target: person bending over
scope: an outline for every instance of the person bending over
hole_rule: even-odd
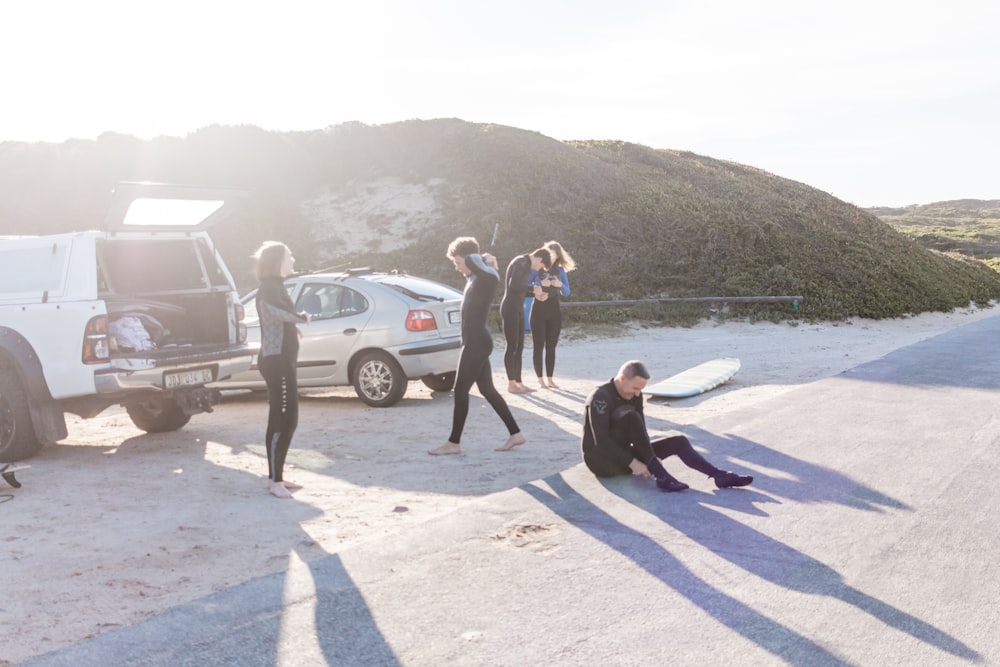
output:
[[[453,393],[455,402],[451,435],[445,444],[427,452],[433,455],[453,455],[462,453],[460,441],[469,409],[469,393],[474,383],[481,393],[508,428],[509,438],[495,451],[508,451],[527,442],[507,404],[494,386],[489,358],[493,348],[493,338],[487,327],[487,320],[499,281],[496,258],[487,253],[480,254],[478,242],[473,237],[459,237],[450,244],[447,254],[458,271],[467,278],[461,308],[461,331],[462,343]]]
[[[657,487],[668,492],[682,491],[690,487],[669,474],[663,466],[661,460],[673,455],[677,455],[684,464],[712,478],[718,488],[741,487],[752,483],[753,477],[722,470],[710,463],[695,450],[686,436],[678,435],[650,440],[644,418],[642,393],[650,376],[644,364],[636,359],[623,364],[614,378],[596,388],[586,400],[581,447],[584,463],[598,478],[630,474],[655,478]]]
[[[518,394],[536,391],[522,384],[522,359],[525,335],[525,317],[522,299],[527,296],[537,296],[542,294],[542,286],[530,286],[532,272],[547,269],[552,258],[546,248],[539,248],[531,253],[515,257],[508,265],[505,276],[505,288],[500,307],[506,345],[504,357],[505,368],[508,381],[508,392]]]

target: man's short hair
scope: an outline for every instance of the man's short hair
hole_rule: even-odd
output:
[[[640,377],[647,380],[650,379],[650,375],[643,362],[636,360],[631,360],[624,362],[618,373],[628,379],[632,379],[636,377]]]
[[[534,257],[541,259],[544,267],[547,271],[551,267],[552,261],[552,256],[551,252],[547,249],[543,247],[535,250],[530,254]]]
[[[449,244],[447,252],[447,257],[451,258],[460,257],[464,258],[471,254],[478,253],[480,250],[478,242],[474,237],[458,237]]]

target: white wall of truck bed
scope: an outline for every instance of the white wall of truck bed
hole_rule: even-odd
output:
[[[100,232],[79,232],[39,237],[17,237],[0,239],[0,304],[64,303],[68,301],[93,300],[97,299],[96,238],[104,234]]]

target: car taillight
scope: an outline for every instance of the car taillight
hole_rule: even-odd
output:
[[[110,342],[108,334],[106,315],[100,315],[90,319],[85,328],[82,355],[83,363],[88,364],[105,363],[110,357]]]
[[[430,311],[424,310],[410,310],[407,316],[406,323],[406,330],[417,332],[424,331],[432,331],[437,329],[437,325],[434,316]]]

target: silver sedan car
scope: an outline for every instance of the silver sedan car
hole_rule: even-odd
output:
[[[298,382],[300,388],[352,385],[362,402],[375,407],[390,407],[402,398],[410,380],[421,380],[434,391],[452,390],[460,349],[461,291],[440,283],[399,273],[379,273],[363,268],[343,273],[322,273],[299,275],[286,279],[285,284],[298,310],[311,313],[311,324],[299,326],[303,334],[298,359]],[[252,368],[217,385],[221,388],[266,388],[255,359]],[[254,290],[242,298],[250,343],[259,347],[260,333]]]

